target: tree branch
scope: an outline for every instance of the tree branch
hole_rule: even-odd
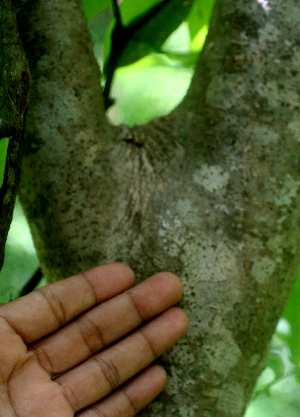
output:
[[[29,69],[27,61],[25,57],[17,29],[15,12],[11,0],[2,0],[0,6],[0,80],[0,140],[4,138],[10,138],[7,152],[4,178],[0,194],[0,270],[2,266],[4,258],[4,249],[6,240],[12,217],[19,177],[24,122],[29,90]]]

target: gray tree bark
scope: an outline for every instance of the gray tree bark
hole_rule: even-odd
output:
[[[16,21],[16,10],[12,0],[1,0],[0,5],[0,141],[4,138],[10,138],[7,153],[5,171],[3,181],[0,187],[0,269],[2,268],[4,257],[5,244],[12,217],[16,194],[17,187],[19,182],[22,144],[23,138],[23,129],[29,91],[29,67],[21,44]]]
[[[139,281],[160,270],[169,270],[179,274],[186,288],[181,306],[188,312],[191,323],[188,335],[161,359],[169,374],[169,382],[163,394],[139,415],[153,417],[242,417],[257,377],[263,368],[271,337],[285,304],[299,264],[299,228],[300,178],[299,171],[300,123],[299,118],[300,86],[300,3],[292,0],[217,0],[209,34],[199,60],[191,86],[181,105],[171,115],[134,128],[110,126],[105,118],[98,68],[94,58],[79,0],[38,0],[30,2],[20,19],[24,42],[30,61],[33,89],[28,118],[20,195],[31,228],[43,271],[50,282],[99,264],[122,260],[134,269]]]

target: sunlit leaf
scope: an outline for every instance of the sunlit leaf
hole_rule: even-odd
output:
[[[190,50],[191,40],[188,26],[186,22],[183,22],[167,39],[162,46],[162,50],[168,52],[179,54],[185,54],[190,53]]]
[[[115,124],[124,123],[130,125],[146,123],[153,118],[170,112],[181,101],[189,86],[193,71],[191,68],[186,68],[176,65],[172,65],[172,61],[164,54],[152,54],[127,67],[122,67],[117,70],[115,79],[112,90],[112,97],[116,99],[116,104],[109,109],[108,115]]]
[[[199,32],[203,27],[205,25],[209,25],[210,20],[213,9],[214,8],[215,0],[195,0],[192,8],[188,18],[189,30],[190,30],[191,40],[198,36]]]
[[[202,27],[193,39],[191,43],[191,50],[194,52],[200,51],[203,48],[208,31],[209,26],[207,25],[209,24],[204,24]]]

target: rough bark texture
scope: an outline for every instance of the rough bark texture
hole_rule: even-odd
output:
[[[284,307],[299,263],[299,215],[300,183],[299,166],[300,124],[299,120],[300,4],[296,1],[276,0],[268,2],[252,0],[217,0],[208,38],[197,67],[189,92],[181,105],[169,116],[132,129],[110,127],[105,120],[97,66],[93,58],[83,17],[78,1],[38,0],[30,4],[21,20],[33,77],[33,96],[28,115],[26,154],[24,158],[21,199],[30,223],[42,268],[50,282],[98,264],[119,260],[131,265],[140,280],[157,271],[169,269],[180,276],[186,288],[182,304],[191,319],[189,334],[162,359],[170,377],[165,393],[139,415],[153,417],[242,417],[256,379],[263,367],[271,336]]]
[[[7,155],[5,173],[3,182],[0,193],[0,270],[2,266],[4,258],[4,251],[7,235],[11,222],[17,187],[19,180],[22,141],[23,137],[23,128],[29,90],[29,69],[27,61],[23,51],[17,27],[15,11],[11,0],[1,0],[0,5],[0,140],[3,138],[10,138]]]

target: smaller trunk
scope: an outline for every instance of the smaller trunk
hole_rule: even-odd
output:
[[[0,5],[0,141],[4,138],[10,138],[7,152],[5,172],[2,186],[0,190],[0,270],[3,264],[5,244],[12,217],[13,210],[19,177],[24,120],[27,106],[27,101],[29,90],[29,68],[20,40],[16,20],[16,14],[11,0],[1,0]]]

